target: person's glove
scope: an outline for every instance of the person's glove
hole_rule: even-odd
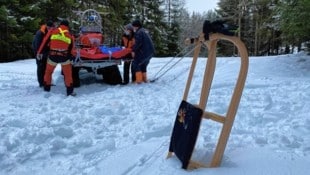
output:
[[[37,53],[36,58],[38,61],[42,60],[43,56],[43,54],[38,54]]]

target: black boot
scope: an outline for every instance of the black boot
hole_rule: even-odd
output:
[[[49,92],[51,88],[51,85],[44,85],[44,91]]]
[[[72,96],[76,96],[76,93],[72,91],[74,90],[73,86],[69,86],[71,87],[67,87],[67,96],[70,96],[68,95]]]

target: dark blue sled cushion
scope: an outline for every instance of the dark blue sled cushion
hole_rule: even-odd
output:
[[[202,117],[203,111],[199,108],[183,100],[180,105],[176,117],[171,137],[169,152],[174,152],[175,155],[181,160],[183,169],[187,169],[197,138]]]

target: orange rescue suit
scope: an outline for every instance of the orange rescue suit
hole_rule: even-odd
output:
[[[72,67],[70,59],[70,55],[72,52],[73,47],[74,43],[74,39],[72,35],[70,34],[69,29],[68,27],[64,25],[60,25],[60,27],[54,29],[48,32],[39,48],[38,53],[39,55],[45,47],[49,47],[50,52],[49,53],[46,70],[44,78],[44,84],[50,87],[52,79],[52,74],[58,63],[60,63],[64,74],[64,79],[66,87],[72,87],[73,82],[72,77]]]

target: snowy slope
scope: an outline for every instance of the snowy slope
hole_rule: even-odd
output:
[[[131,84],[124,86],[112,86],[101,83],[99,78],[87,72],[81,72],[82,84],[80,88],[75,89],[78,95],[74,97],[65,97],[65,90],[59,66],[53,76],[54,84],[50,93],[44,92],[37,86],[34,60],[26,60],[0,64],[0,174],[54,175],[65,174],[102,174],[121,175],[125,174],[172,175],[198,174],[229,175],[275,175],[284,174],[305,175],[309,174],[310,152],[310,57],[302,54],[269,57],[251,57],[248,76],[239,108],[221,166],[217,168],[188,171],[181,170],[181,162],[175,157],[166,159],[171,133],[177,109],[182,98],[189,69],[191,58],[185,58],[175,67],[161,78],[153,83],[139,85]],[[216,113],[225,114],[238,71],[240,60],[236,58],[218,58],[217,67],[207,109]],[[203,120],[193,156],[195,160],[199,160],[206,163],[210,160],[216,144],[220,130],[220,125],[212,121]],[[197,67],[188,101],[196,104],[199,100],[202,77],[205,67],[206,58],[200,58]],[[149,66],[149,75],[150,79],[172,58],[153,58]]]

